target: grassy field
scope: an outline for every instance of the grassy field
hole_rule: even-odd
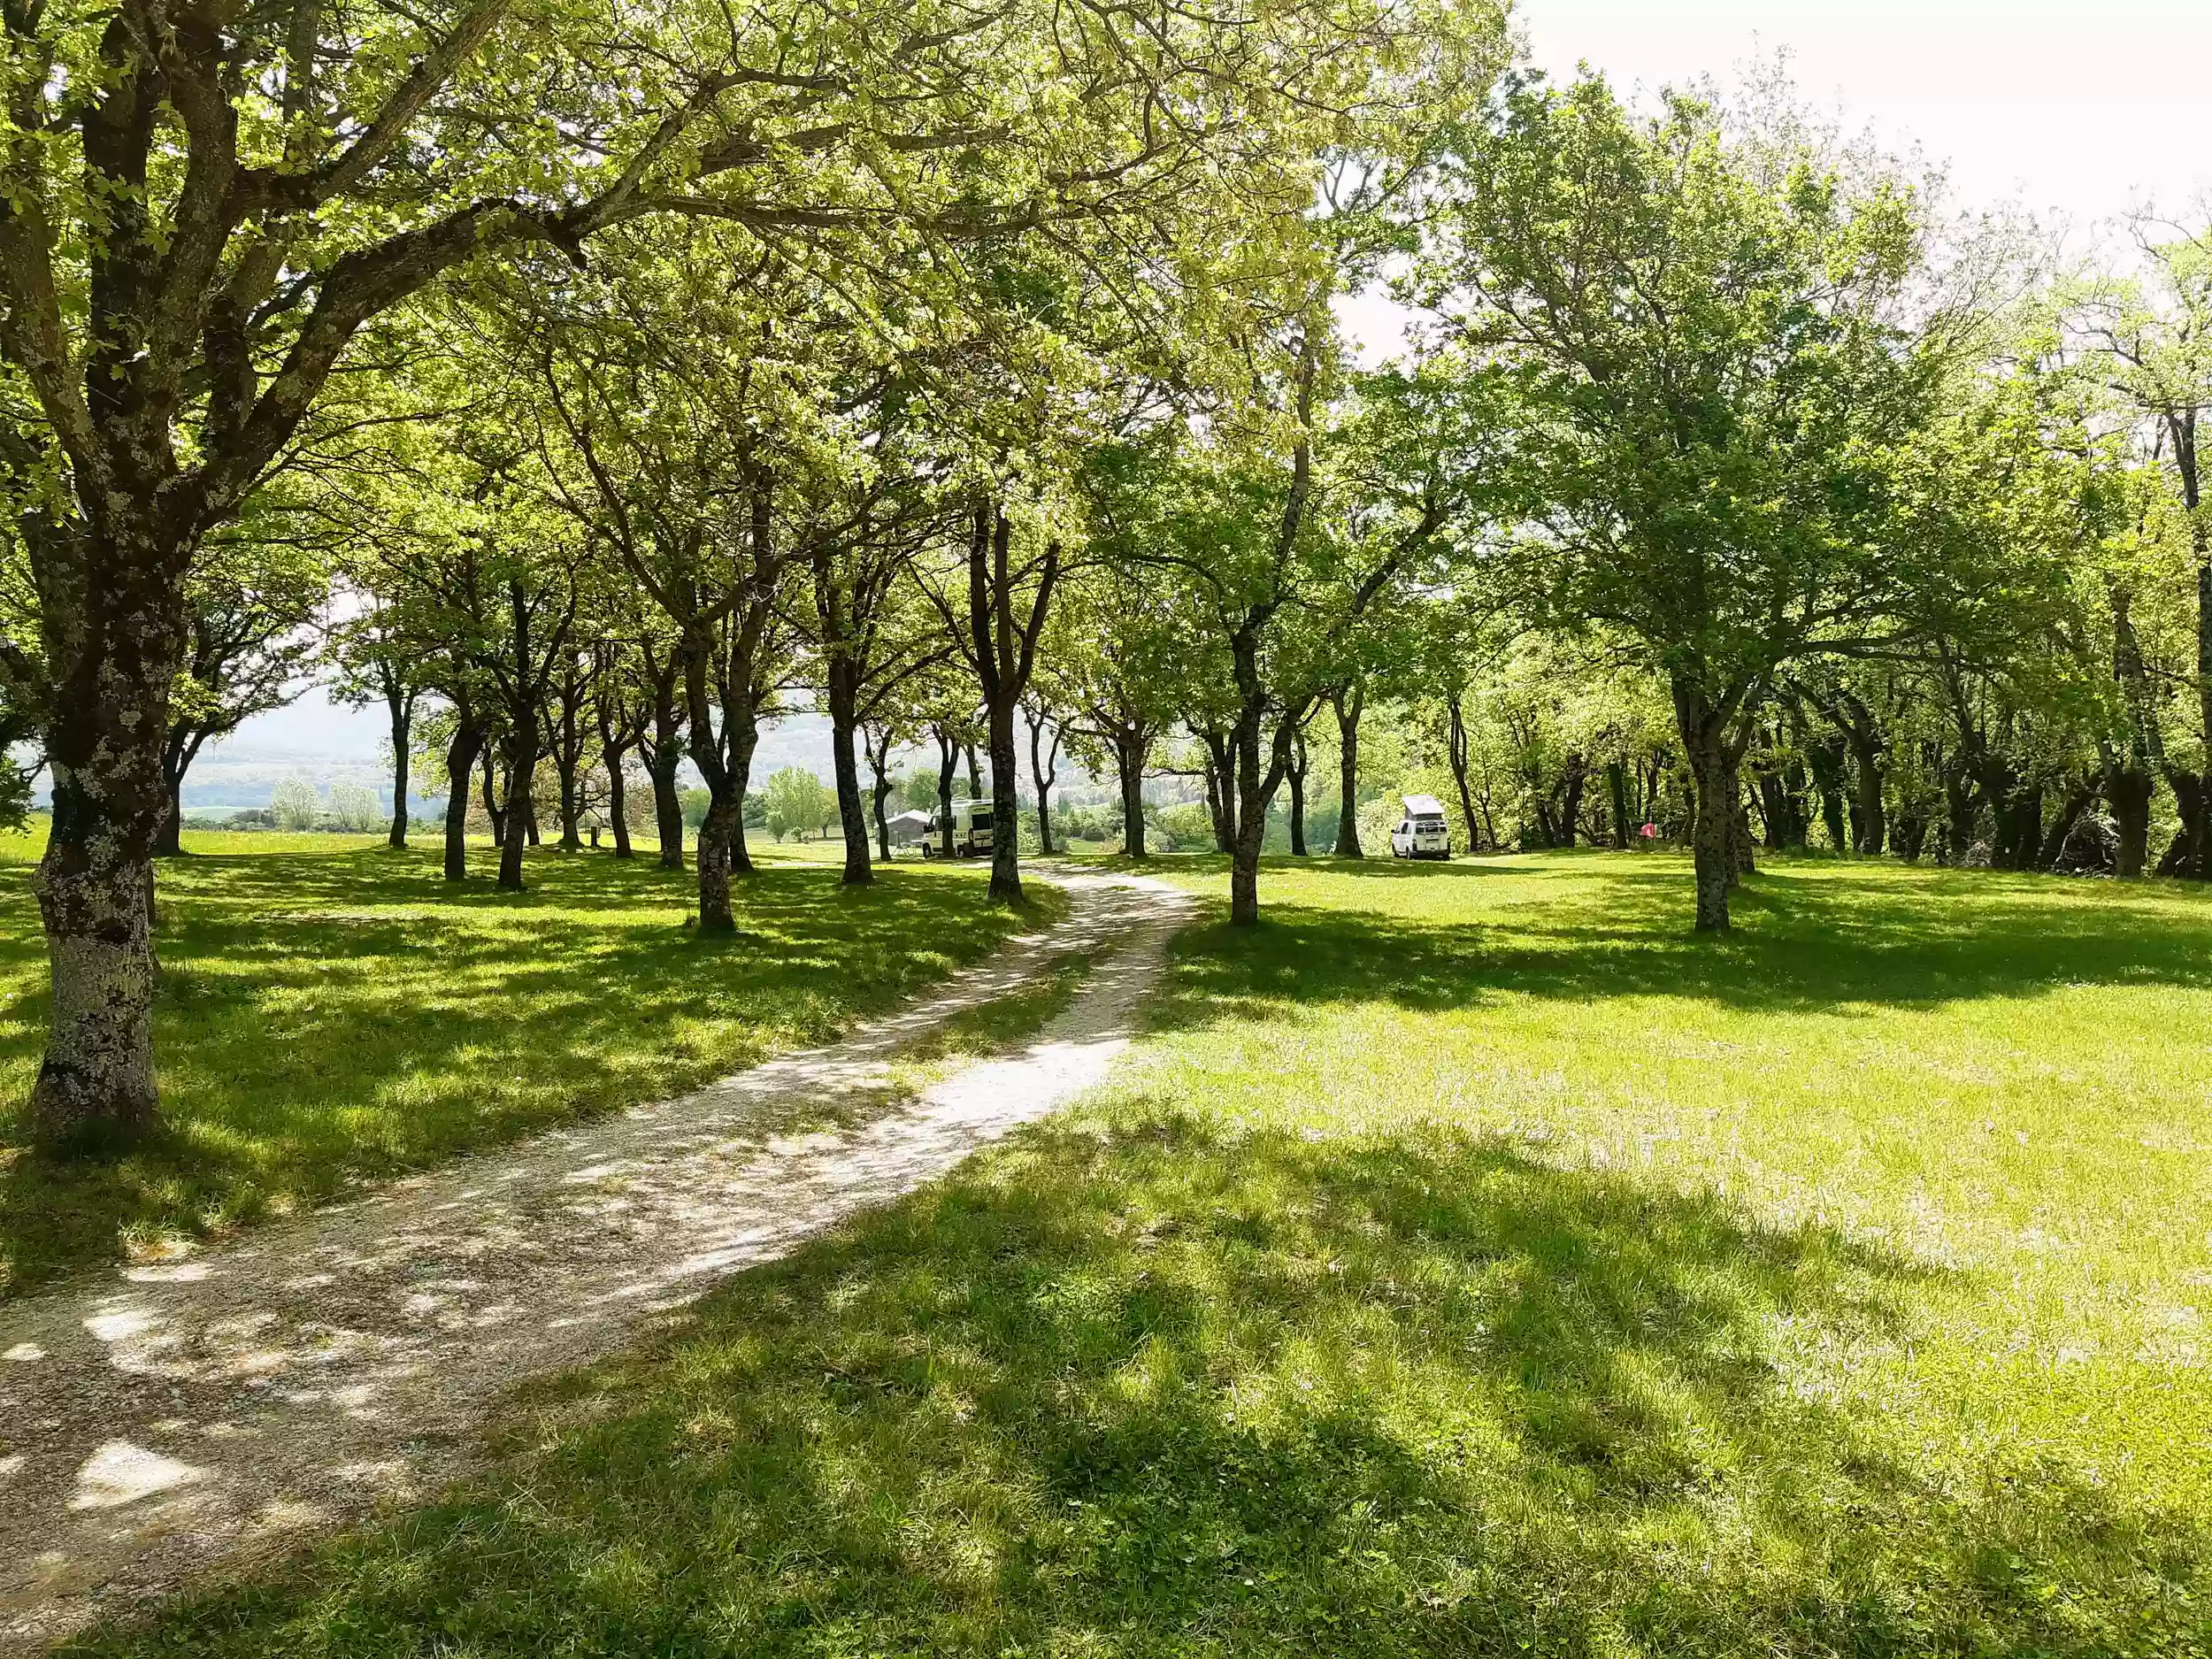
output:
[[[1835,863],[1778,864],[1740,897],[1733,938],[1691,939],[1687,869],[1666,857],[1555,856],[1408,871],[1380,863],[1267,872],[1262,930],[1202,926],[1182,937],[1155,1029],[1105,1093],[911,1197],[739,1282],[649,1349],[526,1393],[503,1429],[488,1474],[441,1502],[82,1650],[113,1655],[2192,1655],[2208,1651],[2212,1406],[2204,1317],[2211,1307],[2212,909],[2197,892]],[[1218,900],[1222,876],[1210,859],[1166,868]]]
[[[686,926],[694,896],[688,878],[603,854],[534,854],[526,895],[498,895],[488,879],[453,894],[440,879],[436,846],[394,855],[377,838],[188,832],[188,856],[160,870],[162,986],[156,1025],[169,1136],[111,1169],[51,1164],[24,1150],[19,1118],[0,1118],[0,1296],[30,1288],[74,1264],[155,1251],[575,1118],[680,1090],[780,1050],[817,1041],[916,989],[1034,920],[987,906],[978,870],[903,865],[867,893],[847,893],[818,849],[764,851],[764,873],[740,887],[738,935],[703,940]],[[27,1096],[43,1042],[45,956],[27,880],[41,840],[0,834],[0,1097],[12,1109]]]

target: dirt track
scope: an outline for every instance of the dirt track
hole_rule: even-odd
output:
[[[589,1360],[629,1340],[635,1326],[850,1216],[940,1174],[987,1141],[1061,1106],[1095,1082],[1127,1042],[1134,1012],[1189,902],[1157,882],[1073,874],[1068,919],[954,979],[944,995],[864,1026],[841,1043],[773,1061],[693,1094],[471,1160],[173,1264],[126,1270],[0,1310],[0,1653],[33,1652],[115,1608],[439,1485],[460,1471],[484,1417],[516,1380]],[[1018,1056],[972,1065],[904,1104],[869,1110],[856,1128],[776,1136],[772,1125],[849,1102],[878,1101],[891,1057],[952,1015],[1005,995],[1077,952],[1098,960],[1070,1005]]]

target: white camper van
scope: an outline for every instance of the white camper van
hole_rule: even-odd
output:
[[[1403,814],[1389,837],[1393,857],[1449,859],[1451,854],[1448,825],[1442,803],[1435,797],[1425,795],[1409,795],[1403,797]]]
[[[990,801],[957,800],[953,803],[952,855],[962,857],[989,856],[993,849],[994,808]],[[923,841],[925,856],[933,856],[941,853],[944,825],[942,814],[931,815],[928,835]]]

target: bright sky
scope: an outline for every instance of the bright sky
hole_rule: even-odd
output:
[[[2212,0],[2105,0],[2095,5],[2046,0],[1517,0],[1516,10],[1538,65],[1561,77],[1586,60],[1620,86],[1651,88],[1709,73],[1724,82],[1743,64],[1786,51],[1801,92],[1814,104],[1840,111],[1848,127],[1869,127],[1891,149],[1916,143],[1931,161],[1947,164],[1956,193],[1967,203],[2017,202],[2047,220],[2054,213],[2070,220],[2078,236],[2148,197],[2172,211],[2212,186]]]
[[[1854,134],[1870,129],[1885,150],[1919,154],[1947,173],[1958,209],[2008,204],[2027,209],[2075,255],[2103,245],[2124,259],[2126,240],[2113,222],[2145,204],[2180,219],[2212,217],[2212,0],[2105,0],[2095,7],[2044,0],[1514,0],[1516,19],[1537,65],[1563,81],[1586,62],[1628,94],[1709,77],[1725,88],[1751,66],[1785,57],[1801,98]],[[1370,361],[1392,356],[1401,346],[1406,315],[1381,294],[1369,294],[1341,302],[1338,315]]]

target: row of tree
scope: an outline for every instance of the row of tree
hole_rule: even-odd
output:
[[[1010,826],[1025,762],[1046,803],[1062,759],[1117,785],[1125,850],[1144,854],[1147,778],[1184,772],[1231,867],[1231,918],[1253,923],[1271,821],[1302,842],[1316,756],[1334,760],[1338,850],[1359,849],[1363,723],[1423,750],[1475,840],[1560,844],[1663,825],[1694,850],[1697,926],[1719,930],[1760,836],[2050,864],[2093,810],[2113,825],[2115,865],[2205,874],[2212,564],[2195,469],[2212,295],[2203,239],[2152,233],[2130,279],[2056,273],[2014,226],[1947,216],[1928,181],[1803,119],[1775,88],[1631,108],[1595,78],[1557,88],[1514,68],[1501,12],[1287,3],[1233,20],[1171,4],[631,12],[326,11],[306,0],[213,27],[167,0],[128,0],[110,14],[8,10],[13,120],[0,221],[2,463],[14,509],[0,583],[0,703],[52,770],[53,830],[36,879],[56,988],[34,1120],[60,1143],[152,1123],[152,874],[198,749],[294,685],[312,650],[391,719],[396,841],[416,782],[446,798],[445,874],[466,880],[472,810],[495,828],[500,886],[517,888],[542,803],[570,845],[595,787],[626,853],[630,788],[649,792],[661,858],[685,859],[684,780],[707,795],[689,849],[703,929],[728,930],[761,722],[797,702],[826,715],[847,882],[872,880],[901,756],[934,751],[941,810],[960,776]],[[1417,319],[1400,357],[1374,368],[1348,348],[1339,303],[1384,282]],[[1018,840],[995,837],[991,894],[1020,897]]]

